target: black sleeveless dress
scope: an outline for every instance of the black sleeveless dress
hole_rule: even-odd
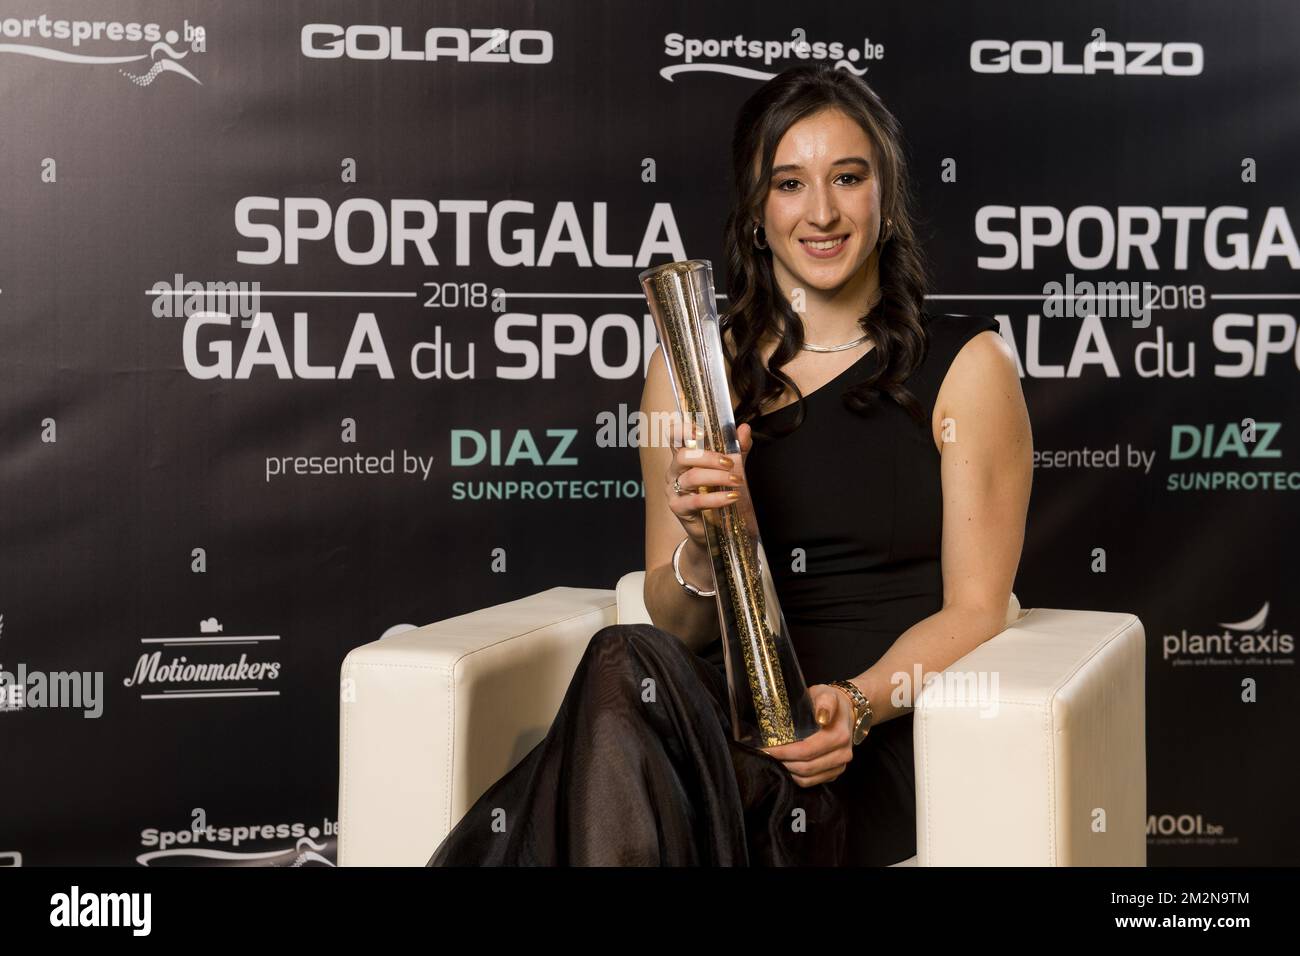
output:
[[[609,625],[593,635],[546,737],[481,796],[436,849],[427,865],[890,865],[916,854],[915,778],[911,712],[874,726],[840,777],[826,784],[800,788],[777,758],[732,739],[720,640],[696,654],[672,634],[646,624]],[[875,368],[874,347],[831,381],[807,394],[804,422],[781,437],[756,437],[746,462],[746,476],[775,587],[807,685],[856,676],[876,662],[906,629],[942,608],[940,455],[928,425],[923,428],[888,398],[865,417],[846,408],[839,395]],[[940,386],[957,352],[975,335],[999,326],[987,316],[925,315],[929,342],[924,360],[905,383],[931,421]],[[760,417],[757,426],[775,427],[795,418],[797,402]]]

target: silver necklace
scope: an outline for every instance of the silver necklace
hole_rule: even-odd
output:
[[[833,352],[840,351],[855,347],[865,341],[870,337],[870,333],[864,333],[863,335],[854,340],[847,343],[835,346],[818,346],[805,343],[800,347],[806,350],[817,352]]]

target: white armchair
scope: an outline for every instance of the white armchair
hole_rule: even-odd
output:
[[[916,703],[914,725],[918,853],[897,865],[993,865],[1140,866],[1146,865],[1145,638],[1142,623],[1131,613],[1021,608],[1013,594],[1006,629],[952,665]],[[560,587],[383,638],[351,650],[342,665],[344,692],[340,716],[338,865],[423,865],[446,834],[482,793],[544,737],[592,634],[608,624],[650,622],[642,598],[644,571],[623,575],[614,590]],[[996,675],[975,700],[963,675]]]

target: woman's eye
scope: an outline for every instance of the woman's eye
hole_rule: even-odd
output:
[[[851,173],[845,173],[836,178],[843,179],[847,177],[850,181],[846,185],[855,185],[862,181],[862,177]],[[787,188],[790,184],[799,185],[799,180],[788,179],[780,182],[776,188],[781,191],[794,191],[791,189]]]

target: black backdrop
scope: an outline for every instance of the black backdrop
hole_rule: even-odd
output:
[[[0,13],[0,665],[9,675],[0,726],[0,863],[308,863],[334,860],[339,665],[346,652],[398,625],[418,625],[560,585],[607,587],[642,563],[642,493],[636,450],[598,442],[597,415],[636,409],[653,332],[634,276],[645,265],[691,256],[719,262],[731,117],[762,79],[809,55],[862,73],[898,115],[908,136],[939,310],[995,314],[1020,358],[1039,460],[1017,593],[1024,606],[1134,611],[1148,631],[1149,860],[1154,864],[1265,863],[1300,860],[1297,826],[1294,536],[1297,529],[1297,239],[1297,6],[1279,3],[993,4],[885,2],[854,6],[464,3],[16,3]],[[1044,295],[1072,282],[1153,282],[1161,304],[1144,328],[1123,317],[1049,317]],[[182,281],[260,283],[262,320],[211,321],[184,299],[151,292]],[[1138,347],[1159,337],[1169,350],[1163,374],[1142,374]],[[394,224],[433,230],[427,241],[392,241]],[[45,680],[84,696],[56,702],[37,693]],[[324,473],[348,455],[363,473]],[[1152,232],[1145,254],[1128,240]]]

